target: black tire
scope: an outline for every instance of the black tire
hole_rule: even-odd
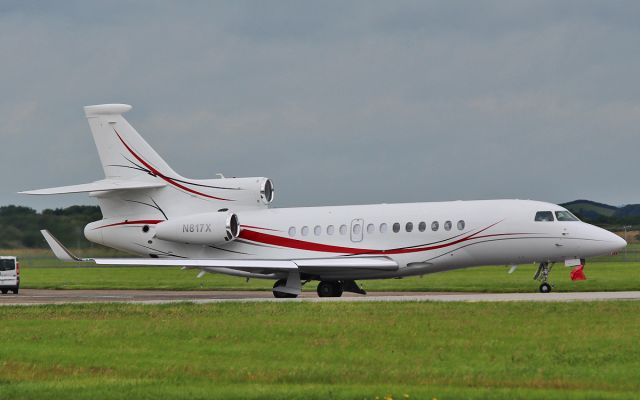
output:
[[[319,297],[333,297],[334,295],[334,287],[333,282],[324,281],[320,281],[317,287],[317,293]]]
[[[543,293],[547,293],[551,292],[552,288],[550,284],[546,283],[542,283],[539,288],[540,292]]]
[[[11,291],[13,291],[13,293],[17,295],[19,292],[19,288],[17,287]]]
[[[286,293],[274,290],[275,291],[272,292],[275,298],[297,298],[297,295],[288,293]],[[276,281],[273,286],[274,289],[277,287],[286,285],[286,279],[279,279],[281,280]]]
[[[343,293],[343,286],[342,282],[336,281],[331,282],[327,281],[321,281],[317,287],[317,293],[319,297],[341,297]]]
[[[273,291],[273,294],[275,298],[297,298],[297,295],[289,293],[286,293],[278,291]]]
[[[338,282],[333,282],[334,285],[333,286],[334,290],[333,297],[341,297],[343,293],[344,289],[343,291],[344,286],[343,286],[342,282],[336,281]]]
[[[7,294],[8,293],[8,289],[3,289],[1,290],[2,294]]]

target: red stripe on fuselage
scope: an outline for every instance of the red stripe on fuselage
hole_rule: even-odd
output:
[[[243,225],[241,224],[242,229],[249,228],[264,230],[271,231],[280,232],[280,230],[268,228],[261,227],[248,225]]]
[[[448,247],[474,239],[501,236],[521,235],[526,233],[505,233],[479,236],[479,234],[496,225],[495,223],[475,233],[447,243],[443,243],[435,245],[409,248],[381,249],[375,249],[357,248],[329,245],[278,236],[246,229],[242,230],[239,237],[244,239],[263,244],[273,245],[295,249],[320,252],[348,254],[354,255],[361,254],[387,255],[413,253],[439,249]]]
[[[189,188],[176,182],[170,178],[164,175],[136,154],[126,143],[119,134],[114,127],[114,131],[119,139],[128,151],[140,162],[154,174],[169,183],[174,186],[190,193],[213,199],[227,201],[233,201],[233,200],[212,196]]]
[[[377,250],[362,249],[329,245],[294,239],[254,231],[247,229],[243,229],[240,233],[239,237],[248,240],[264,244],[274,245],[284,247],[304,250],[321,252],[342,253],[350,254],[357,253],[369,253]]]

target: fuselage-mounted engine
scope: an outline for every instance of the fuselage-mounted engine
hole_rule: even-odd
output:
[[[268,205],[273,201],[275,193],[275,189],[272,180],[268,178],[264,178],[261,182],[260,191],[260,196],[263,203]]]
[[[182,243],[209,245],[228,242],[236,239],[240,233],[240,225],[238,217],[235,213],[228,211],[219,211],[186,216],[165,221],[160,223],[155,226],[155,237],[158,239]]]

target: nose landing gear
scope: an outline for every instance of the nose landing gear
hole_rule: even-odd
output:
[[[550,293],[553,287],[549,282],[548,283],[550,270],[553,265],[548,262],[541,262],[536,273],[535,274],[533,279],[541,282],[539,289],[540,293]]]
[[[540,285],[539,289],[541,293],[547,293],[551,292],[552,288],[552,286],[548,283],[545,282]]]

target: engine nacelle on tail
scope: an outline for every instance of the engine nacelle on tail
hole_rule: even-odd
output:
[[[235,213],[221,211],[223,212],[216,212],[197,214],[165,221],[160,223],[155,226],[155,237],[158,239],[182,243],[199,244],[203,245],[221,243],[231,241],[237,238],[240,233],[240,226],[238,218]]]
[[[211,209],[211,205],[205,203],[199,200],[207,200],[211,201],[216,200],[221,201],[215,206],[223,206],[227,204],[237,210],[257,207],[261,208],[269,206],[273,202],[275,192],[273,183],[271,179],[264,177],[248,177],[246,178],[225,178],[198,180],[184,178],[180,178],[180,181],[169,179],[169,187],[175,186],[177,183],[182,191],[194,197],[199,198],[197,202],[190,204],[189,209],[193,210],[191,207],[201,205]],[[110,192],[100,196],[111,196]]]
[[[240,205],[250,205],[255,206],[260,204],[264,205],[268,205],[273,201],[275,192],[274,186],[271,179],[263,177],[252,177],[248,178],[225,178],[208,181],[211,185],[218,185],[233,188],[233,192],[229,195],[234,201]]]

